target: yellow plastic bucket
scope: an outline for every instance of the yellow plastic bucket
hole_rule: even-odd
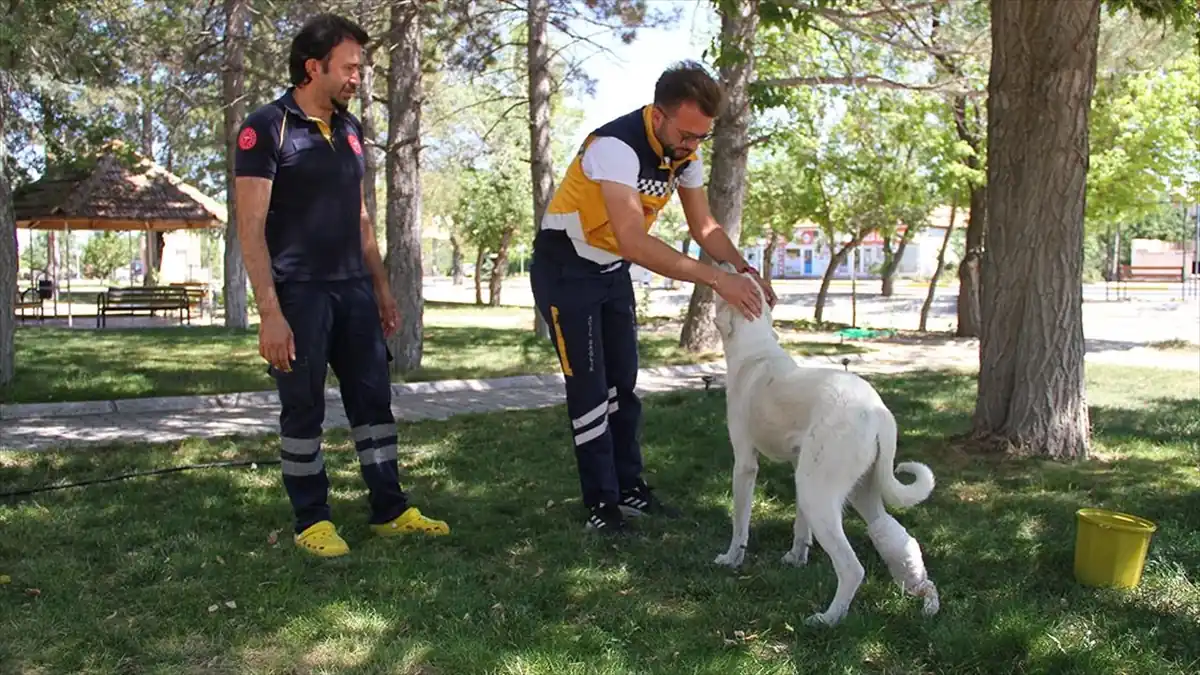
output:
[[[1083,585],[1099,587],[1135,588],[1140,581],[1152,535],[1157,529],[1155,524],[1143,518],[1118,512],[1092,508],[1085,508],[1077,511],[1077,532],[1075,548],[1074,573],[1077,581]]]

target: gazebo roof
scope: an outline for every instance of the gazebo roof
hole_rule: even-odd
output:
[[[226,209],[219,203],[120,141],[107,144],[105,151],[86,165],[49,171],[39,180],[14,191],[13,199],[17,227],[34,229],[129,230],[157,231],[223,227],[226,219]]]

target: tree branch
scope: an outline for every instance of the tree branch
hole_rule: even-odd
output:
[[[757,85],[764,86],[792,87],[813,86],[859,86],[877,88],[947,94],[956,96],[973,97],[985,96],[987,91],[956,88],[951,86],[952,83],[936,84],[914,84],[901,82],[873,75],[841,76],[820,75],[816,76],[773,78],[755,81]]]

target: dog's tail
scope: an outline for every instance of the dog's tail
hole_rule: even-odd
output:
[[[885,502],[895,508],[906,508],[919,504],[929,497],[935,485],[935,478],[933,472],[927,465],[917,462],[902,462],[893,468],[897,447],[898,429],[893,415],[884,408],[881,412],[879,431],[876,439],[878,450],[875,466],[875,482]],[[902,482],[894,475],[901,472],[912,474],[915,479],[910,485]]]

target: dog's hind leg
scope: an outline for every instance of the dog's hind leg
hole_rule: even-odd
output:
[[[806,565],[812,542],[812,532],[803,511],[799,493],[799,481],[797,480],[796,510],[794,524],[794,531],[792,548],[782,557],[782,563],[799,567]]]
[[[714,563],[730,567],[738,567],[742,563],[748,539],[753,496],[758,469],[757,455],[752,445],[739,443],[734,449],[735,460],[732,478],[733,503],[732,532],[730,544],[727,552],[715,558]]]
[[[858,485],[852,493],[850,499],[853,507],[864,519],[868,525],[868,533],[873,545],[885,562],[891,575],[904,591],[924,601],[923,612],[927,617],[936,614],[940,608],[940,601],[936,585],[929,577],[923,561],[920,545],[894,517],[887,513],[881,495],[870,481]]]
[[[855,554],[843,529],[842,509],[845,495],[832,494],[829,486],[799,485],[804,480],[797,474],[798,499],[817,542],[829,556],[837,576],[837,589],[834,597],[825,611],[809,617],[805,622],[812,626],[834,626],[844,618],[865,575],[865,570]]]

